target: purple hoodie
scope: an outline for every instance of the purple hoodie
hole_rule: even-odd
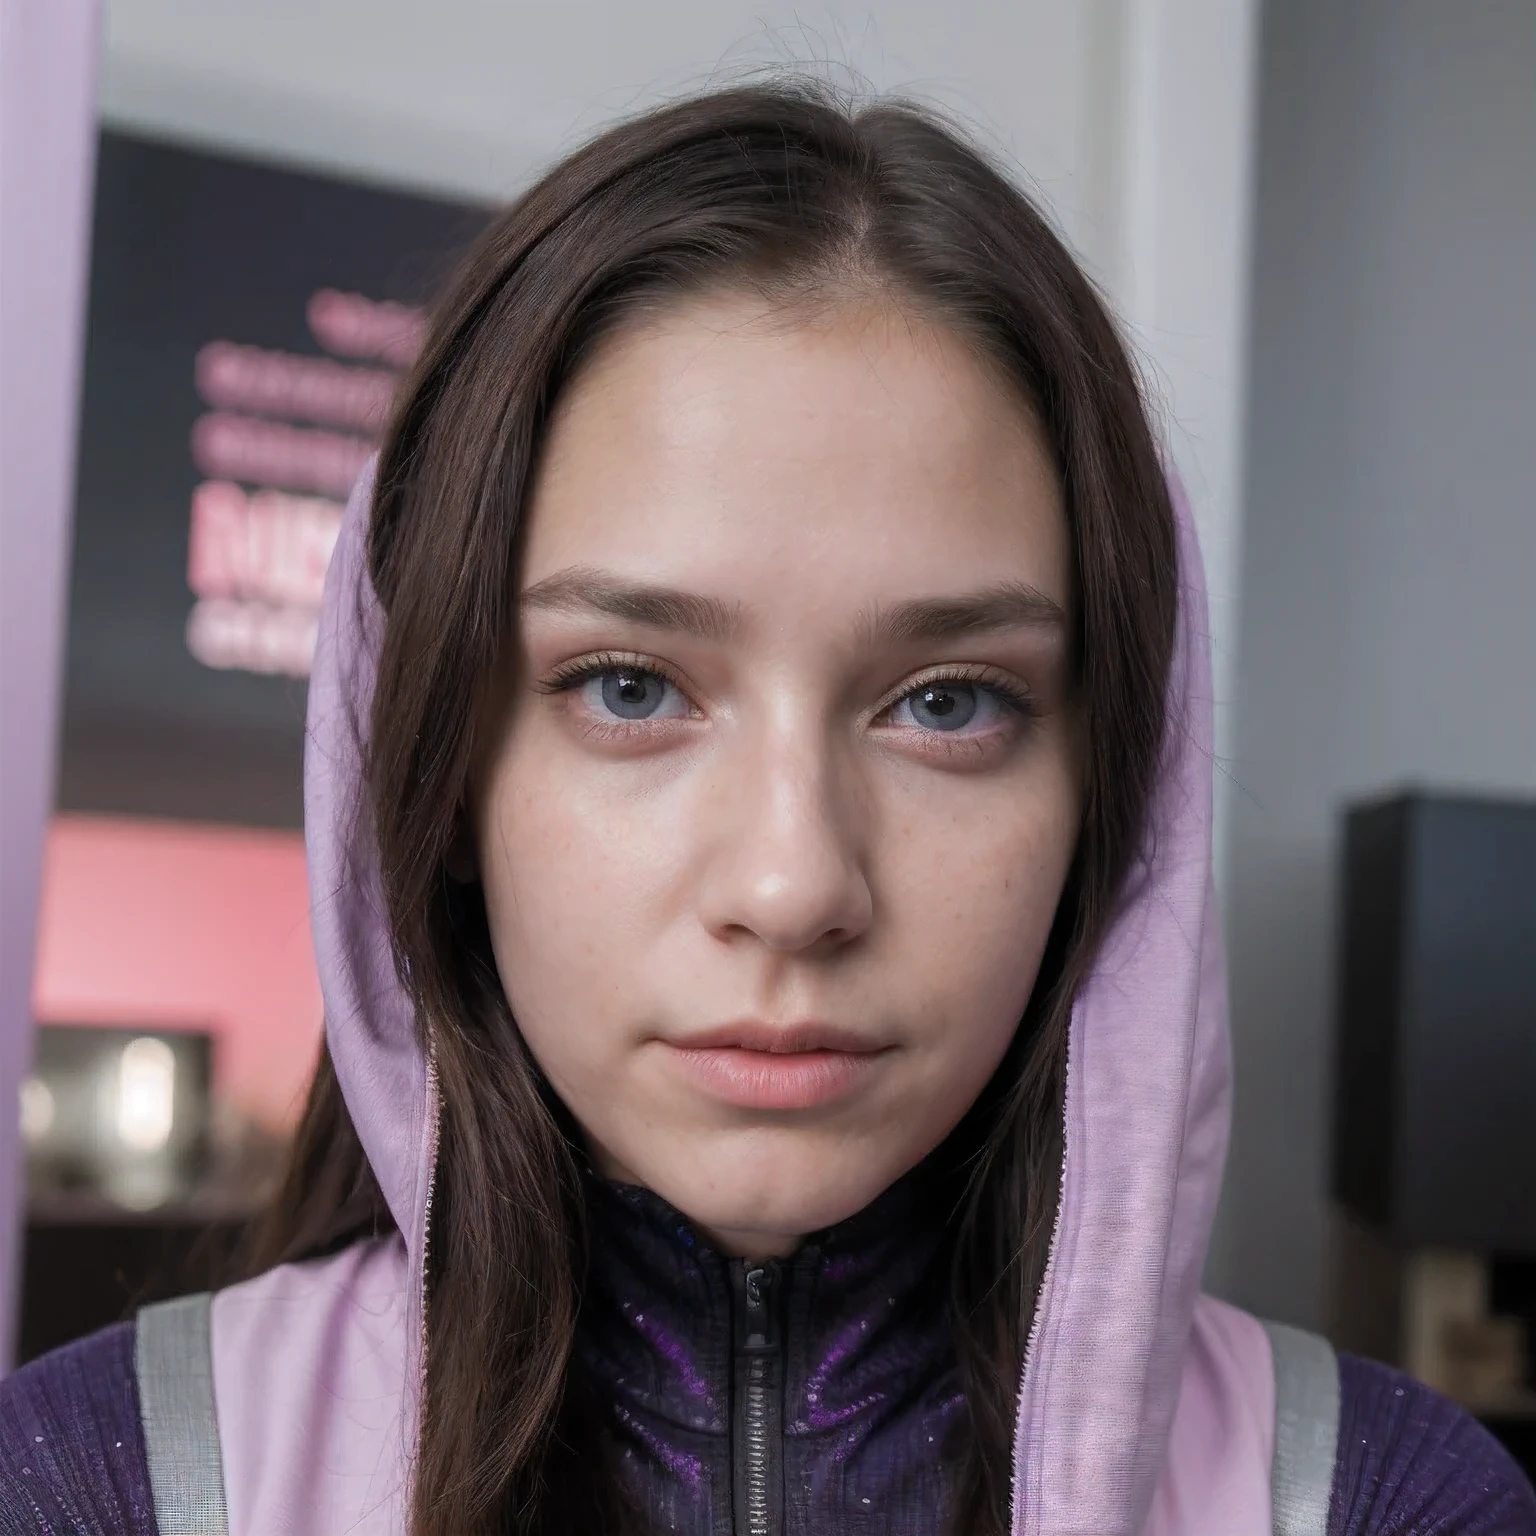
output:
[[[1276,1528],[1270,1481],[1279,1437],[1317,1428],[1277,1419],[1271,1338],[1255,1320],[1198,1293],[1225,1153],[1229,1105],[1224,969],[1210,881],[1211,770],[1208,632],[1192,521],[1178,496],[1182,605],[1170,685],[1168,742],[1144,856],[1071,1019],[1061,1200],[1047,1271],[1019,1379],[1012,1507],[1013,1536],[1261,1536]],[[661,1531],[914,1532],[939,1529],[958,1392],[934,1282],[938,1222],[922,1219],[922,1182],[904,1181],[861,1216],[814,1240],[780,1272],[731,1264],[699,1243],[685,1221],[646,1193],[593,1187],[598,1257],[582,1334],[583,1360],[612,1402],[635,1493]],[[331,570],[310,701],[306,812],[315,931],[331,1053],[348,1107],[400,1232],[310,1264],[288,1266],[216,1295],[211,1306],[212,1401],[229,1531],[235,1536],[403,1533],[421,1373],[422,1257],[436,1155],[437,1091],[391,960],[375,857],[353,814],[382,618],[363,565],[371,475],[354,493]],[[1509,1459],[1463,1414],[1392,1372],[1345,1359],[1338,1370],[1338,1429],[1326,1530],[1376,1536],[1461,1532],[1536,1536],[1536,1501]],[[129,1337],[121,1328],[37,1364],[0,1389],[0,1531],[152,1531]],[[760,1527],[745,1519],[734,1428],[742,1361],[757,1354],[770,1387],[745,1400],[766,1419],[775,1477]]]

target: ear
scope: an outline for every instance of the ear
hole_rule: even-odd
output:
[[[459,884],[473,884],[479,880],[478,860],[471,817],[465,807],[461,806],[456,816],[454,832],[444,862],[444,869],[449,878]]]

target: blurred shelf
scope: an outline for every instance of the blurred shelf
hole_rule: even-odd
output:
[[[14,1357],[18,1365],[80,1337],[129,1318],[142,1304],[228,1284],[236,1256],[256,1206],[213,1194],[148,1210],[131,1210],[84,1192],[34,1197],[29,1206],[21,1264],[19,1313]]]
[[[48,1227],[68,1226],[177,1227],[199,1227],[214,1224],[242,1223],[253,1218],[262,1208],[259,1199],[216,1190],[202,1190],[186,1198],[139,1210],[111,1201],[93,1191],[34,1193],[28,1197],[26,1216],[29,1226]]]

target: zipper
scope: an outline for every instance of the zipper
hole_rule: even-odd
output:
[[[1010,1491],[1009,1528],[1010,1536],[1024,1536],[1021,1480],[1019,1473],[1019,1441],[1022,1422],[1025,1381],[1031,1361],[1036,1352],[1043,1319],[1043,1305],[1056,1267],[1057,1249],[1061,1228],[1067,1177],[1067,1150],[1066,1105],[1070,1102],[1068,1086],[1073,1063],[1069,1052],[1064,1080],[1062,1153],[1055,1210],[1046,1263],[1036,1295],[1036,1300],[1019,1370],[1012,1452],[1013,1472]]]
[[[731,1263],[734,1319],[732,1473],[735,1536],[776,1536],[783,1528],[782,1402],[783,1386],[782,1271],[777,1261],[752,1262],[737,1260]]]
[[[425,1406],[427,1379],[427,1298],[432,1212],[437,1180],[441,1125],[441,1104],[435,1046],[428,1046],[426,1066],[428,1178],[423,1205],[419,1267],[417,1272],[419,1341],[418,1382],[417,1386],[419,1411]]]

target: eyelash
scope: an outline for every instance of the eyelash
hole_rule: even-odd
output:
[[[574,690],[592,678],[616,671],[622,671],[661,678],[686,693],[684,683],[674,672],[662,663],[629,653],[602,652],[561,664],[537,687],[542,693],[555,694]]]
[[[888,713],[901,702],[924,689],[947,683],[987,688],[1003,706],[1027,723],[1039,714],[1037,702],[1027,690],[988,667],[959,667],[929,673],[912,681],[880,707],[877,718]],[[538,685],[538,691],[553,695],[576,690],[592,678],[620,670],[662,678],[686,696],[687,690],[682,680],[662,662],[627,653],[603,652],[563,663]],[[922,733],[951,752],[976,748],[979,738],[935,731]],[[626,734],[646,723],[604,722],[593,730]]]

